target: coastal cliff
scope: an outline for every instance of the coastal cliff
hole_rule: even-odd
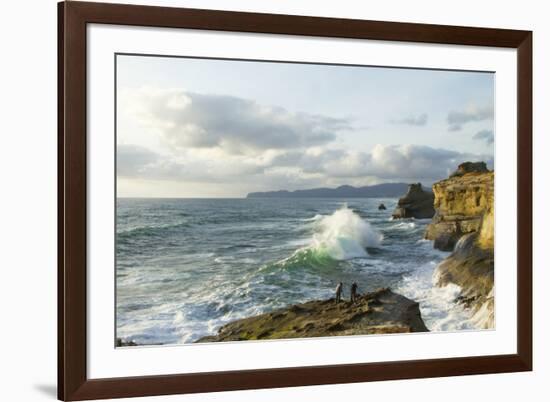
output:
[[[348,335],[384,334],[393,333],[422,332],[428,331],[421,317],[418,303],[395,293],[387,288],[383,288],[360,296],[356,302],[342,301],[336,304],[334,299],[317,300],[295,305],[268,313],[235,321],[225,325],[220,328],[217,335],[200,338],[197,342],[212,342],[246,340],[278,339]]]
[[[452,251],[458,240],[465,234],[476,232],[480,233],[479,242],[486,248],[493,248],[493,210],[494,188],[494,172],[488,171],[484,163],[475,164],[467,162],[458,166],[460,167],[449,178],[438,182],[433,185],[435,214],[431,223],[428,227],[425,235],[426,239],[434,240],[434,247],[444,251]]]
[[[406,194],[398,200],[398,204],[391,216],[395,219],[406,218],[427,219],[432,218],[435,212],[434,207],[434,195],[432,192],[423,190],[421,183],[417,183],[408,185],[408,190]]]
[[[493,296],[494,268],[494,172],[487,170],[484,163],[466,163],[461,165],[449,178],[433,184],[435,198],[434,205],[436,212],[432,222],[427,228],[425,237],[434,241],[434,248],[454,252],[436,267],[435,277],[437,285],[442,286],[453,283],[461,287],[459,300],[472,310],[474,314],[473,320],[478,328],[494,328],[494,300]]]

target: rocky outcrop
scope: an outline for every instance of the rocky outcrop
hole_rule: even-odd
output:
[[[421,183],[409,184],[407,194],[398,200],[398,204],[392,215],[394,219],[405,218],[428,219],[433,217],[435,212],[434,207],[434,194],[431,192],[423,190]]]
[[[385,205],[382,203],[380,205],[379,203],[378,210],[385,210],[387,209]]]
[[[422,320],[418,303],[417,303],[386,288],[359,296],[357,302],[342,301],[336,304],[334,299],[312,301],[252,317],[235,321],[221,327],[217,335],[200,338],[197,342],[212,342],[246,340],[275,339],[351,335],[382,334],[393,333],[424,332],[428,331]]]
[[[448,179],[435,183],[433,187],[435,198],[434,205],[437,212],[426,231],[425,238],[434,240],[434,247],[447,251],[454,251],[436,268],[435,275],[436,282],[440,287],[452,283],[461,287],[459,300],[472,310],[474,324],[480,328],[494,328],[494,299],[493,295],[494,271],[494,172],[487,170],[484,163],[467,163],[461,164],[458,170]]]
[[[458,166],[457,170],[450,175],[450,177],[454,177],[461,176],[468,173],[485,173],[489,172],[485,162],[464,162]]]
[[[459,301],[463,303],[475,313],[474,322],[480,328],[494,328],[494,300],[493,296],[494,276],[494,256],[493,249],[480,247],[479,242],[479,233],[469,233],[460,238],[453,253],[438,266],[435,273],[437,286],[443,286],[452,283],[461,287]]]
[[[124,340],[120,338],[117,338],[116,341],[116,347],[126,347],[133,346],[137,346],[139,345],[132,340]]]
[[[433,191],[435,196],[434,205],[436,212],[431,223],[428,227],[425,235],[427,239],[434,240],[434,247],[446,251],[452,251],[459,238],[465,234],[477,232],[482,232],[479,240],[486,247],[492,247],[493,241],[493,208],[494,186],[494,173],[489,171],[485,172],[476,171],[462,174],[454,174],[449,178],[433,184]]]

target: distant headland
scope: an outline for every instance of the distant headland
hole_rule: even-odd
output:
[[[247,194],[246,198],[353,198],[368,198],[389,197],[393,198],[402,196],[408,189],[409,183],[383,183],[370,186],[356,187],[349,185],[343,185],[336,188],[319,188],[289,191],[285,190],[261,192],[254,192]],[[427,191],[432,191],[428,187]]]

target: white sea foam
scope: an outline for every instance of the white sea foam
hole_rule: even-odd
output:
[[[201,241],[191,249],[186,247],[191,229],[184,227],[169,231],[168,241],[161,240],[162,254],[154,247],[144,248],[137,241],[124,244],[128,251],[120,255],[121,266],[117,268],[117,337],[143,344],[168,344],[193,342],[202,336],[215,334],[221,326],[231,321],[284,307],[290,304],[331,297],[335,282],[347,277],[371,287],[390,286],[393,290],[419,302],[422,316],[430,330],[436,331],[478,328],[491,317],[489,308],[482,308],[475,317],[455,301],[461,289],[453,285],[442,288],[434,287],[432,276],[437,263],[449,254],[433,249],[433,242],[422,239],[424,227],[430,220],[388,220],[387,215],[377,212],[378,201],[358,200],[352,204],[369,216],[368,221],[340,202],[319,201],[319,208],[303,210],[298,218],[289,219],[285,211],[270,224],[248,222],[239,216],[231,226],[236,236],[225,239],[220,247],[218,225],[204,225]],[[382,239],[384,233],[383,249],[374,250],[368,255],[367,248],[380,246]],[[277,212],[275,200],[268,213]],[[154,245],[158,238],[150,238]],[[259,230],[250,230],[257,225]]]
[[[416,228],[416,223],[414,222],[399,222],[391,227],[391,229],[405,230],[412,229]]]
[[[313,237],[313,245],[314,249],[328,253],[333,259],[340,260],[344,260],[359,257],[367,257],[366,247],[374,247],[379,246],[384,237],[367,222],[345,205],[340,208],[332,214],[324,217],[317,220],[317,231]]]
[[[311,244],[311,239],[309,238],[300,238],[302,239],[291,240],[285,243],[282,247],[290,246],[291,247],[300,247],[307,246]]]
[[[494,287],[492,288],[486,299],[479,309],[472,318],[472,322],[474,323],[476,327],[485,329],[494,328]]]
[[[473,329],[477,328],[472,320],[472,312],[460,304],[456,302],[461,290],[459,286],[452,284],[442,287],[436,286],[437,278],[434,272],[438,262],[433,261],[420,267],[409,275],[403,278],[402,284],[395,291],[413,300],[419,302],[423,320],[430,331],[451,331]]]
[[[323,215],[319,214],[316,214],[316,215],[310,218],[306,218],[301,220],[303,221],[310,222],[314,222],[319,220],[323,218]]]

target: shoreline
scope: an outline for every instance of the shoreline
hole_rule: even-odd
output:
[[[334,298],[315,300],[289,306],[266,313],[233,321],[220,327],[216,335],[209,335],[198,339],[193,343],[251,340],[284,339],[333,336],[381,334],[418,332],[429,332],[422,319],[418,303],[392,291],[388,288],[382,288],[375,291],[359,295],[355,303],[345,300],[336,303]]]
[[[484,165],[464,163],[448,178],[434,184],[434,194],[424,194],[419,183],[411,185],[407,194],[399,200],[402,213],[391,221],[398,221],[400,217],[428,220],[427,215],[435,213],[422,236],[434,249],[449,253],[445,258],[437,263],[431,274],[431,288],[442,291],[443,301],[463,308],[467,314],[458,315],[459,323],[471,322],[474,328],[489,329],[494,327],[494,304],[493,287],[494,283],[493,216],[493,182],[494,172],[488,171]],[[373,333],[390,333],[428,331],[424,319],[435,331],[429,311],[422,319],[419,303],[425,305],[426,301],[422,293],[409,292],[390,283],[381,283],[376,286],[391,286],[397,293],[385,287],[361,296],[358,303],[353,305],[346,301],[336,305],[334,299],[310,300],[304,303],[289,305],[270,312],[238,319],[216,326],[218,333],[204,336],[198,339],[183,341],[187,343],[259,339],[276,339],[327,336],[362,335]],[[358,225],[360,245],[365,249],[370,229],[360,221]],[[353,212],[336,221],[339,229],[347,229],[351,218],[353,224],[357,220]],[[117,341],[117,346],[140,346],[130,335]],[[412,279],[427,283],[423,267],[419,266]],[[327,216],[332,224],[336,215],[340,218],[343,212],[339,210]],[[427,198],[434,207],[431,211],[423,211]],[[347,243],[331,242],[330,246],[345,247]],[[211,332],[211,327],[206,331],[197,331],[197,335]],[[452,311],[442,308],[441,312],[450,315]],[[391,303],[398,305],[400,309],[390,308]],[[415,311],[413,315],[402,314],[408,311]],[[348,222],[345,226],[341,221]]]

